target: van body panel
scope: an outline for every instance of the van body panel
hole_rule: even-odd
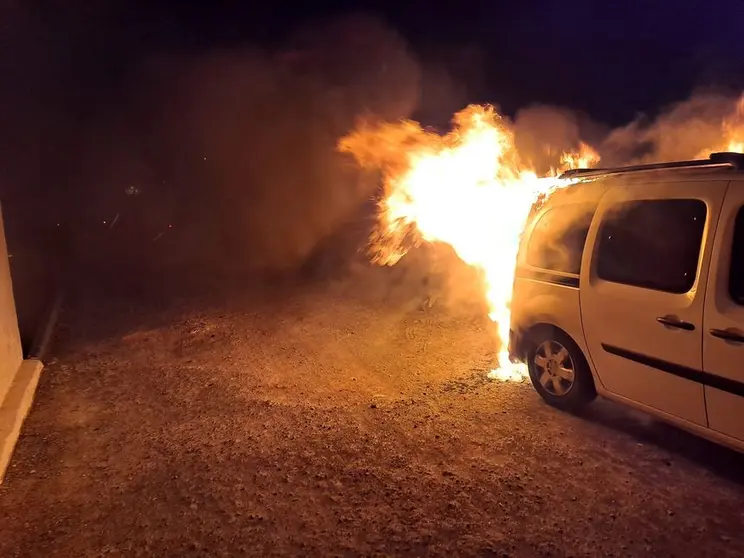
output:
[[[519,338],[532,327],[539,324],[550,324],[563,330],[577,342],[583,350],[587,350],[583,340],[578,288],[531,278],[522,268],[517,274],[512,302],[513,315],[512,330]]]
[[[707,426],[703,385],[689,378],[693,372],[702,371],[702,320],[708,269],[716,226],[727,186],[727,182],[683,181],[664,182],[660,181],[611,189],[601,202],[588,236],[580,285],[580,298],[585,339],[597,374],[608,391],[702,426]],[[598,276],[598,244],[603,231],[604,224],[615,217],[628,202],[675,200],[701,200],[707,207],[696,276],[689,291],[682,293],[670,292],[607,281]],[[667,317],[689,325],[690,329],[669,327],[658,321]]]
[[[734,300],[731,287],[732,265],[742,267],[742,236],[744,224],[744,180],[731,182],[721,213],[718,230],[714,244],[703,322],[703,366],[707,379],[705,393],[710,428],[744,442],[744,342],[735,340],[736,335],[744,337],[744,299]],[[734,339],[717,337],[723,333],[733,333]],[[741,272],[738,272],[738,285],[741,286]],[[735,233],[739,240],[734,248]]]
[[[744,225],[744,173],[700,169],[674,173],[633,173],[602,177],[553,194],[528,223],[520,245],[512,304],[512,329],[516,343],[535,324],[548,324],[560,328],[572,337],[587,358],[599,394],[718,443],[744,453],[744,247]],[[695,275],[686,290],[669,290],[602,279],[599,269],[599,247],[603,245],[603,227],[620,205],[645,200],[698,200],[705,203],[705,219]],[[536,223],[546,211],[584,199],[596,200],[597,209],[586,236],[579,273],[571,274],[529,265],[525,256]],[[673,317],[673,328],[663,320]]]

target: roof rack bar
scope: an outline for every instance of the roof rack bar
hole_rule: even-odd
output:
[[[744,170],[744,153],[730,152],[715,152],[710,155],[709,158],[712,163],[729,163],[737,170]]]
[[[613,168],[597,169],[572,169],[563,173],[560,178],[568,178],[602,176],[626,173],[631,172],[638,172],[664,170],[698,168],[723,168],[735,170],[744,170],[744,154],[737,153],[721,152],[723,153],[714,153],[710,155],[709,159],[647,164]]]

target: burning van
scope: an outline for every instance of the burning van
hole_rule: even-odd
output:
[[[552,195],[530,221],[520,244],[511,306],[510,347],[512,358],[526,363],[533,386],[545,401],[557,407],[573,411],[585,406],[598,394],[639,409],[719,443],[744,451],[744,178],[744,154],[716,152],[707,159],[599,170],[581,169],[566,172],[561,178],[577,182]]]

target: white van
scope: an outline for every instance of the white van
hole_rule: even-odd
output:
[[[520,246],[513,296],[510,350],[514,359],[527,362],[533,385],[546,402],[565,410],[578,410],[598,394],[637,408],[711,440],[744,452],[744,154],[718,153],[705,160],[598,170],[575,170],[563,175],[580,181],[554,194],[531,216]]]

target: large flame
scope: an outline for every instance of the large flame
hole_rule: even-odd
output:
[[[723,121],[722,126],[721,141],[710,149],[706,149],[698,155],[698,158],[707,158],[713,152],[725,151],[729,152],[744,153],[744,94],[738,100],[732,113]]]
[[[741,96],[737,103],[735,112],[727,119],[723,122],[723,133],[726,144],[725,150],[731,152],[744,153],[744,96]]]
[[[353,154],[361,167],[382,170],[385,191],[380,207],[380,226],[371,240],[373,260],[382,265],[394,265],[406,252],[408,247],[422,241],[448,243],[464,262],[482,271],[490,318],[494,321],[501,346],[492,376],[505,380],[521,380],[527,376],[526,366],[510,362],[508,351],[511,297],[520,238],[534,204],[570,182],[557,177],[568,168],[590,167],[599,162],[599,156],[590,146],[582,143],[575,152],[563,153],[549,176],[541,178],[521,161],[514,144],[514,134],[507,121],[495,112],[493,107],[471,105],[454,116],[452,132],[442,135],[422,129],[420,125],[412,121],[362,125],[340,142],[339,150]],[[736,103],[735,110],[722,124],[720,144],[702,154],[705,158],[713,151],[744,151],[744,95]]]
[[[405,254],[410,241],[444,242],[450,245],[464,262],[481,270],[484,279],[486,299],[501,343],[495,376],[504,379],[522,380],[526,375],[526,367],[510,362],[508,351],[511,296],[520,237],[532,207],[539,198],[566,184],[555,176],[539,178],[533,170],[522,165],[514,146],[514,135],[507,122],[492,107],[473,105],[455,115],[452,131],[444,136],[423,130],[417,123],[406,121],[395,124],[363,125],[341,141],[339,148],[354,155],[361,167],[382,169],[386,192],[380,206],[380,227],[372,241],[373,260],[382,265],[393,265]],[[598,161],[596,153],[583,143],[578,153],[564,154],[555,175],[569,167],[584,166]]]

